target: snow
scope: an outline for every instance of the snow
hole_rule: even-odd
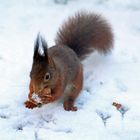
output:
[[[35,93],[33,93],[32,98],[32,99],[38,103],[42,102],[41,101],[41,98]]]
[[[124,1],[120,0],[89,0],[88,2],[84,0],[69,0],[67,4],[56,4],[51,0],[9,0],[1,1],[0,10],[0,16],[1,20],[0,25],[0,93],[0,140],[55,140],[69,140],[73,139],[80,140],[139,140],[140,138],[140,92],[139,88],[140,78],[140,54],[139,56],[140,48],[140,0],[128,0]],[[64,20],[70,15],[81,9],[85,9],[103,14],[113,26],[115,37],[115,47],[112,53],[106,56],[100,55],[96,53],[92,54],[88,59],[83,62],[84,66],[84,73],[85,78],[84,87],[79,98],[77,99],[76,104],[79,110],[76,112],[68,112],[64,110],[61,102],[57,102],[43,106],[43,107],[30,110],[24,107],[24,103],[27,99],[28,96],[29,74],[31,68],[34,42],[38,32],[43,33],[48,42],[49,47],[50,46],[54,45],[54,40],[57,30]],[[117,110],[112,104],[114,102],[121,103],[123,107],[124,111]]]

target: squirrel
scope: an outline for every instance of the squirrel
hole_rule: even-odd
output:
[[[83,67],[82,62],[91,52],[97,51],[100,53],[106,54],[111,51],[113,47],[114,37],[113,32],[111,26],[104,17],[98,14],[92,13],[94,12],[81,11],[68,18],[68,19],[62,26],[57,33],[55,41],[55,46],[48,48],[47,42],[45,40],[39,33],[35,42],[33,58],[33,62],[30,74],[29,99],[25,102],[25,106],[30,109],[32,109],[36,107],[40,107],[41,105],[51,103],[60,99],[63,98],[64,100],[63,106],[66,111],[77,111],[77,107],[75,105],[75,101],[81,91],[83,87]],[[38,96],[40,102],[39,102],[33,98],[33,94]]]

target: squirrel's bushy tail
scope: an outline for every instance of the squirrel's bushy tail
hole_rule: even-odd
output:
[[[67,22],[65,22],[59,30],[57,34],[56,41],[55,39],[56,45],[69,46],[72,50],[76,51],[75,52],[82,61],[88,54],[89,54],[95,50],[96,50],[102,53],[106,53],[110,51],[112,49],[113,45],[113,35],[111,27],[105,19],[101,16],[100,15],[88,12],[82,12],[84,11],[80,12],[69,18]]]

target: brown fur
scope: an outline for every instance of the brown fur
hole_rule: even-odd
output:
[[[106,53],[110,51],[112,49],[113,45],[113,35],[111,27],[107,21],[100,15],[88,12],[86,12],[82,11],[84,12],[79,12],[73,16],[69,18],[67,22],[65,22],[59,30],[59,31],[56,38],[56,44],[62,44],[68,46],[75,51],[79,58],[82,60],[89,54],[95,50],[96,50],[102,53]]]
[[[35,45],[33,63],[30,75],[31,79],[30,84],[29,100],[25,102],[26,108],[33,108],[38,106],[38,103],[33,100],[32,97],[34,91],[41,99],[42,104],[45,104],[53,102],[59,99],[64,98],[64,109],[68,111],[75,111],[78,109],[74,105],[74,103],[79,94],[82,89],[83,85],[83,67],[81,62],[87,55],[95,50],[97,50],[102,53],[106,53],[110,51],[112,47],[113,41],[113,34],[110,25],[100,16],[92,13],[84,12],[80,12],[74,16],[69,19],[62,27],[59,31],[57,35],[56,41],[56,45],[48,49],[47,48],[47,44],[45,40],[39,35],[38,36]],[[46,88],[51,89],[51,95],[47,97]],[[39,48],[41,45],[43,52],[42,54]]]
[[[80,93],[81,89],[82,91],[83,83],[83,66],[81,65],[78,73],[74,80],[73,80],[71,84],[75,87],[71,87],[73,88],[70,93],[67,97],[65,101],[64,102],[64,109],[70,111],[68,110],[77,111],[77,107],[75,106],[74,105],[75,100]]]

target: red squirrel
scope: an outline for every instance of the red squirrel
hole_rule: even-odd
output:
[[[40,35],[39,33],[35,42],[33,60],[32,68],[30,74],[29,99],[25,102],[25,106],[30,109],[41,106],[41,105],[50,103],[62,98],[64,98],[64,102],[63,105],[65,110],[70,111],[77,111],[77,107],[74,104],[76,99],[80,93],[82,89],[83,85],[83,66],[81,62],[85,59],[88,55],[96,50],[100,53],[106,53],[110,52],[113,47],[113,41],[114,39],[112,29],[109,23],[100,15],[90,12],[83,11],[77,13],[73,16],[68,19],[62,26],[57,33],[55,41],[55,46],[49,48],[44,38]]]

